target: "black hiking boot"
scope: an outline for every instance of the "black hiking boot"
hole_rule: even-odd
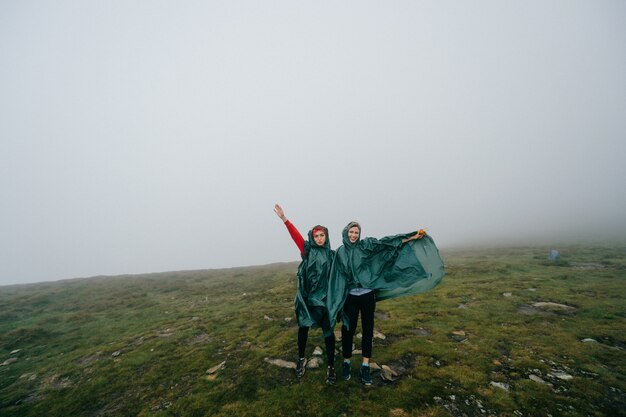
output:
[[[329,385],[334,385],[334,384],[336,381],[336,375],[334,366],[328,366],[327,369],[327,374],[326,383]]]
[[[343,379],[347,381],[351,379],[351,366],[350,362],[347,362],[343,361],[342,364],[342,375]]]
[[[362,365],[360,369],[361,382],[366,386],[370,386],[372,383],[371,373],[370,368],[369,366]]]
[[[302,358],[298,360],[296,370],[296,374],[297,378],[302,378],[305,373],[307,360],[305,359],[307,358]]]

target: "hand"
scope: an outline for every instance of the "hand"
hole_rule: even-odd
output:
[[[279,204],[275,204],[274,209],[275,212],[282,221],[286,223],[287,219],[282,208]]]
[[[421,229],[419,229],[419,231],[414,235],[408,238],[403,239],[402,242],[403,243],[407,243],[408,241],[420,239],[426,234],[425,230]]]

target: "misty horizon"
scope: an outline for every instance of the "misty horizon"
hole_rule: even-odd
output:
[[[477,246],[598,244],[626,242],[626,165],[626,24],[626,4],[607,0],[573,3],[562,0],[547,4],[535,0],[518,4],[484,1],[476,4],[400,1],[392,5],[369,1],[356,5],[325,3],[236,3],[166,4],[111,2],[6,2],[0,5],[0,86],[0,285],[97,276],[235,267],[297,261],[300,255],[272,208],[278,202],[303,235],[315,224],[327,225],[332,248],[341,246],[341,229],[351,220],[361,221],[364,236],[381,237],[426,228],[441,250]]]

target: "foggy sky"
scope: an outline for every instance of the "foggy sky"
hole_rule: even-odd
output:
[[[298,251],[272,208],[277,201],[303,234],[316,223],[328,225],[333,249],[341,245],[340,231],[351,219],[362,222],[364,236],[380,237],[426,227],[440,247],[599,241],[626,238],[626,3],[622,1],[546,1],[508,2],[497,0],[476,2],[446,1],[196,1],[23,1],[0,4],[0,285],[87,276],[229,267],[299,260]]]

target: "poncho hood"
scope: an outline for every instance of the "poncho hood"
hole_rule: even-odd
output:
[[[342,232],[342,237],[343,245],[347,247],[347,248],[351,248],[355,246],[359,243],[360,239],[360,235],[359,235],[359,239],[354,243],[351,242],[348,235],[349,229],[350,229],[355,226],[359,228],[359,233],[361,232],[361,227],[359,223],[355,221],[353,221],[344,227],[344,228]]]

